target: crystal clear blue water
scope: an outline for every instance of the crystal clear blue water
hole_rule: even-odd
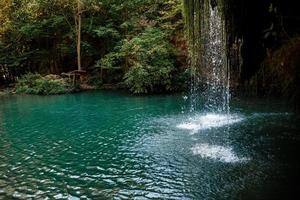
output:
[[[0,199],[80,199],[203,199],[216,200],[250,199],[289,199],[292,195],[296,195],[299,188],[299,165],[300,121],[298,117],[290,112],[288,106],[283,108],[279,102],[254,100],[242,101],[234,101],[231,106],[231,113],[226,115],[211,113],[189,113],[188,101],[180,95],[132,96],[118,92],[91,92],[77,94],[45,97],[37,96],[22,96],[0,97]]]

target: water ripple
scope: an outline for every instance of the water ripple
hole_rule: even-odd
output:
[[[133,97],[79,94],[45,98],[35,97],[23,97],[17,100],[0,104],[1,119],[0,124],[0,199],[100,199],[212,199],[229,200],[238,198],[243,191],[262,186],[265,180],[272,175],[273,170],[280,171],[275,175],[283,177],[280,170],[292,161],[287,159],[294,158],[288,148],[297,151],[296,145],[298,141],[299,123],[289,123],[290,115],[267,114],[232,114],[228,115],[210,114],[181,114],[180,106],[175,97]],[[201,134],[188,135],[185,130],[195,133],[201,131]]]

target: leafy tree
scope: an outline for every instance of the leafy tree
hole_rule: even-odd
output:
[[[171,48],[172,48],[169,42],[167,42],[165,34],[159,29],[155,28],[148,28],[144,32],[128,41],[125,42],[121,50],[125,52],[129,55],[129,62],[131,66],[129,70],[125,75],[125,82],[133,93],[145,93],[157,91],[162,90],[171,90],[171,84],[172,72],[174,68],[174,64],[172,59]]]

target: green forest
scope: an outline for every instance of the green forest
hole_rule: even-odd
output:
[[[22,0],[0,0],[0,80],[1,84],[17,83],[17,92],[43,94],[64,92],[65,87],[67,92],[74,86],[72,81],[64,81],[65,76],[78,76],[77,70],[81,79],[80,83],[83,89],[107,87],[120,88],[126,88],[134,93],[147,93],[177,91],[183,88],[187,79],[186,68],[186,47],[183,32],[184,25],[182,18],[180,0],[103,0],[86,0],[82,1],[68,0],[36,0],[32,1]],[[51,88],[54,90],[46,91],[42,88]]]

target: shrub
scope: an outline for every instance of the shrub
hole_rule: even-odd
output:
[[[50,75],[44,76],[44,77],[39,74],[35,74],[29,73],[20,78],[17,82],[16,87],[16,92],[20,94],[30,94],[47,95],[62,94],[67,93],[71,91],[71,87],[69,85],[66,80],[56,75]]]

